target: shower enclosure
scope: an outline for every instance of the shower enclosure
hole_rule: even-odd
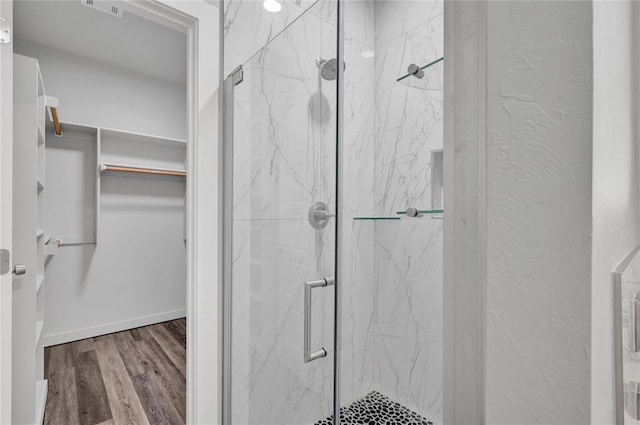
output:
[[[443,1],[308,0],[284,1],[229,1],[224,1],[224,80],[225,230],[225,301],[223,417],[226,424],[402,423],[403,424],[442,423],[442,212],[442,117]]]

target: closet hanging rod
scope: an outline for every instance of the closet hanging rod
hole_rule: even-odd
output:
[[[150,168],[146,167],[117,164],[102,163],[99,167],[100,171],[103,172],[107,171],[118,172],[134,173],[143,174],[162,175],[167,176],[186,177],[187,173],[181,170],[163,169]]]
[[[45,106],[49,108],[50,114],[50,119],[53,123],[54,133],[56,137],[62,137],[63,133],[59,119],[57,109],[59,106],[59,100],[55,97],[49,96],[45,96]]]

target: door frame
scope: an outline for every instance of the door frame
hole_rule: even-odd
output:
[[[218,261],[210,261],[218,258],[218,226],[219,208],[217,167],[210,164],[218,164],[217,133],[218,125],[218,100],[219,30],[218,5],[216,1],[144,0],[124,0],[129,11],[187,34],[187,97],[188,119],[187,158],[187,284],[187,424],[219,424],[219,345]],[[0,201],[0,246],[10,250],[12,234],[12,131],[13,39],[11,44],[0,44],[0,86],[2,94],[0,101]],[[0,423],[11,423],[11,273],[0,277]],[[13,0],[0,0],[0,14],[13,23]]]
[[[487,142],[486,115],[487,61],[487,0],[472,1],[444,1],[444,49],[445,53],[444,116],[444,251],[443,420],[446,425],[463,424],[476,425],[485,424],[486,363],[487,227],[487,185],[486,164]]]
[[[0,109],[0,248],[12,251],[12,227],[13,159],[13,39],[9,44],[0,44]],[[11,369],[12,345],[12,273],[10,272],[0,277],[0,423],[5,424],[11,423],[11,415],[12,393],[11,389],[12,375]],[[0,0],[0,15],[13,23],[13,2]]]
[[[219,235],[220,199],[218,167],[214,166],[219,164],[218,137],[219,43],[219,2],[206,0],[196,1],[166,0],[124,0],[134,13],[181,31],[187,35],[188,50],[187,87],[188,128],[187,157],[187,272],[187,424],[212,424],[220,422],[220,372],[219,364],[221,345],[219,341],[221,333],[219,329],[221,302],[219,298]]]

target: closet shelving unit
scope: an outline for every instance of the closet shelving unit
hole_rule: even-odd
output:
[[[45,275],[45,249],[48,239],[45,232],[38,232],[37,241],[37,271],[35,292],[36,296],[35,336],[36,354],[35,409],[36,424],[43,424],[48,387],[48,381],[44,379],[44,347],[42,343],[42,337],[44,325],[44,297]],[[45,154],[47,98],[41,73],[38,65],[37,133],[37,228],[44,229],[45,204],[44,200],[45,180]]]
[[[42,343],[44,324],[45,261],[50,249],[48,244],[51,239],[44,229],[45,205],[45,151],[47,106],[58,100],[47,97],[37,59],[14,55],[14,164],[14,260],[26,265],[26,272],[14,279],[13,301],[12,382],[14,392],[12,409],[15,422],[42,424],[47,394],[47,382],[44,378],[44,347]]]
[[[93,206],[94,212],[91,232],[79,228],[70,233],[67,229],[57,229],[57,224],[51,224],[61,240],[61,245],[98,244],[99,238],[101,199],[103,188],[103,179],[114,177],[165,179],[186,178],[185,164],[187,140],[166,137],[65,121],[60,121],[64,136],[58,143],[65,144],[65,139],[83,140],[75,146],[79,149],[87,149],[85,157],[92,162],[91,166],[95,171],[92,177],[94,181]],[[68,143],[65,148],[71,148]]]

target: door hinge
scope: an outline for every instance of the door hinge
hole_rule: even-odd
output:
[[[0,43],[5,44],[6,44],[10,43],[11,39],[11,25],[10,21],[3,17],[0,17]]]
[[[242,65],[240,65],[231,73],[232,81],[234,86],[236,86],[241,83],[243,82],[243,70]]]
[[[9,251],[5,249],[0,249],[0,275],[2,275],[6,274],[11,270],[10,263],[10,251]]]

